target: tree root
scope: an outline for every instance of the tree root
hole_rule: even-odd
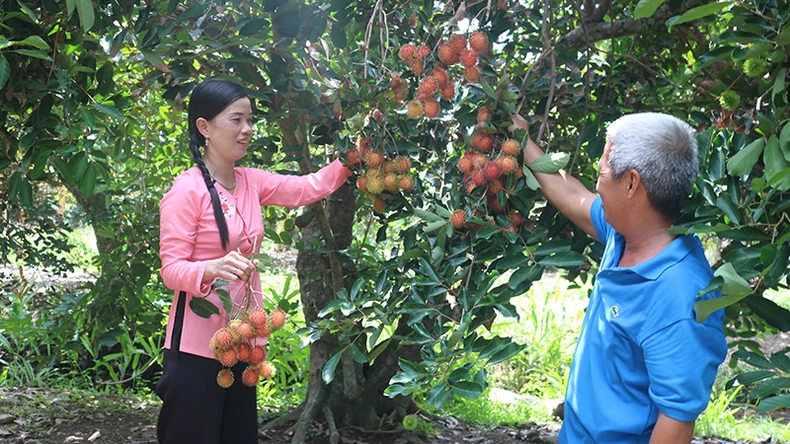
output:
[[[303,401],[300,405],[288,412],[279,417],[272,420],[261,426],[260,428],[265,430],[275,428],[285,423],[298,420],[304,407],[305,403]]]
[[[301,444],[305,443],[307,435],[307,429],[323,406],[323,393],[315,393],[318,392],[322,392],[322,389],[312,391],[308,390],[308,399],[303,403],[304,408],[297,422],[288,430],[293,430],[294,434],[292,440],[292,444]]]
[[[340,435],[337,428],[332,411],[328,406],[323,406],[323,413],[330,431],[330,444],[337,444],[340,439]]]

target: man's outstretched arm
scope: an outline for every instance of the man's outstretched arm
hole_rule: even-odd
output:
[[[576,225],[595,239],[599,240],[590,216],[591,205],[597,196],[589,190],[578,180],[563,170],[556,173],[546,174],[533,172],[541,187],[541,191],[551,204]],[[528,165],[545,154],[529,137],[523,153],[524,162]],[[514,126],[526,128],[526,122],[518,116],[514,118]],[[518,122],[519,118],[523,123]]]

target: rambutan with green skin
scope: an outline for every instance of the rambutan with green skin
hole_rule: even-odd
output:
[[[731,111],[737,109],[741,101],[740,97],[736,91],[730,90],[725,90],[718,99],[722,108]]]
[[[262,345],[257,345],[252,347],[250,356],[249,363],[256,366],[265,360],[267,355],[266,349]]]
[[[453,212],[450,218],[450,222],[453,227],[457,229],[463,227],[466,221],[466,213],[462,210],[457,210]]]
[[[414,119],[421,117],[423,114],[423,104],[416,100],[413,100],[408,103],[407,112],[410,117]]]
[[[438,102],[434,100],[429,100],[423,104],[423,111],[425,116],[429,118],[433,118],[437,117],[440,112],[441,108]]]
[[[367,187],[369,193],[376,195],[382,193],[384,189],[384,185],[383,178],[378,174],[373,174],[368,176],[368,180]]]
[[[419,419],[414,415],[406,415],[403,419],[403,429],[411,431],[416,430],[419,424]]]
[[[477,65],[478,61],[478,56],[476,52],[472,50],[466,50],[460,54],[460,60],[462,65],[468,68]]]
[[[515,156],[520,152],[520,146],[517,140],[509,139],[502,143],[502,151],[504,155],[509,156]]]
[[[408,173],[411,167],[411,162],[407,157],[399,156],[394,160],[395,170],[397,173],[402,174]]]
[[[256,386],[258,382],[260,377],[258,373],[257,368],[253,366],[247,366],[242,373],[242,382],[246,385],[250,387]]]
[[[276,372],[276,369],[272,363],[267,361],[265,361],[257,366],[257,370],[260,377],[264,379],[268,379],[274,376]]]
[[[417,49],[413,44],[408,44],[401,47],[399,51],[399,56],[402,60],[407,62],[412,60],[416,54]]]
[[[395,165],[394,164],[391,160],[387,159],[386,158],[382,164],[381,169],[382,174],[383,173],[392,173],[396,171]]]
[[[474,33],[470,36],[469,42],[472,49],[478,53],[481,53],[487,50],[489,44],[487,35],[483,31],[479,31]]]
[[[751,59],[748,59],[744,62],[743,67],[743,71],[747,76],[752,77],[763,77],[768,70],[768,65],[765,59],[761,58],[755,58]]]
[[[229,348],[231,349],[226,349],[221,351],[218,358],[219,362],[225,367],[233,367],[238,361],[237,355],[235,349]]]
[[[233,383],[235,379],[233,373],[228,369],[221,369],[217,376],[217,382],[220,387],[225,388],[229,388]]]
[[[284,311],[278,309],[270,314],[270,321],[272,328],[277,329],[284,327],[286,320],[287,316]]]

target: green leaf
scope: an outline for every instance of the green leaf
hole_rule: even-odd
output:
[[[508,282],[509,287],[514,290],[530,276],[535,273],[538,267],[534,265],[529,265],[531,266],[522,267],[512,273]]]
[[[365,351],[360,344],[356,343],[352,343],[349,348],[349,353],[352,358],[357,362],[363,364],[369,362]]]
[[[30,57],[36,58],[48,61],[53,61],[49,54],[40,50],[19,49],[13,51],[13,52]]]
[[[212,315],[219,315],[220,312],[218,307],[204,297],[192,297],[189,303],[190,309],[197,315],[203,318],[208,318]]]
[[[774,368],[773,364],[769,360],[762,356],[756,353],[744,350],[739,350],[733,353],[732,357],[740,360],[745,362],[750,365],[761,369],[768,370],[773,370]]]
[[[784,377],[780,377],[767,380],[761,383],[751,391],[748,398],[753,399],[762,398],[777,393],[780,389],[790,388],[790,378]]]
[[[653,15],[659,7],[663,4],[665,0],[639,0],[634,10],[634,18],[636,20],[649,17]]]
[[[765,399],[760,402],[757,408],[757,413],[760,414],[768,412],[773,410],[790,407],[790,394],[785,394],[783,395],[777,396]]]
[[[765,174],[768,184],[782,191],[790,190],[790,178],[787,171],[790,167],[790,163],[785,158],[780,147],[779,139],[775,134],[770,137],[765,145],[763,156],[765,168]]]
[[[325,365],[322,371],[322,377],[325,383],[325,384],[329,384],[333,381],[335,374],[335,370],[344,350],[345,349],[341,349],[330,358]]]
[[[786,160],[790,161],[790,121],[783,126],[783,127],[779,137],[779,142],[782,153],[785,159]]]
[[[531,260],[530,257],[522,254],[519,254],[511,256],[506,256],[502,258],[496,262],[496,269],[501,270],[507,270],[519,267],[527,263]]]
[[[790,373],[790,358],[786,354],[780,353],[776,353],[769,358],[776,368],[780,370],[786,374]]]
[[[785,22],[775,41],[777,45],[784,46],[790,44],[790,22],[785,21]]]
[[[721,209],[724,213],[730,220],[731,223],[736,224],[740,224],[740,213],[736,205],[729,194],[722,193],[716,200],[716,206]]]
[[[469,381],[459,381],[459,382],[451,384],[450,387],[454,395],[460,396],[472,400],[477,399],[481,395],[483,391],[483,387],[479,384],[475,382]]]
[[[526,185],[532,190],[536,190],[540,189],[540,184],[532,173],[530,169],[526,165],[521,168],[524,174]]]
[[[529,165],[530,169],[539,173],[555,173],[557,172],[566,166],[570,159],[570,154],[563,152],[558,152],[554,153],[551,153],[541,156]]]
[[[35,48],[48,51],[52,49],[50,47],[39,35],[35,35],[26,38],[21,41],[15,43],[18,45],[26,45],[35,47]]]
[[[18,4],[22,10],[33,22],[34,23],[38,24],[38,19],[36,15],[25,3],[20,0],[16,0]]]
[[[790,311],[780,306],[774,302],[763,297],[754,295],[746,298],[745,301],[752,311],[767,322],[771,326],[776,328],[784,332],[790,331]]]
[[[96,164],[92,162],[88,164],[85,172],[80,180],[79,188],[84,197],[88,197],[94,194],[96,186],[97,178]]]
[[[119,120],[123,120],[123,115],[113,106],[101,104],[93,104],[90,106],[106,114]]]
[[[67,10],[68,17],[70,18],[74,11],[76,7],[76,5],[75,0],[66,0]]]
[[[486,80],[481,80],[481,83],[484,93],[491,98],[495,100],[498,99],[494,90]]]
[[[521,352],[524,348],[524,346],[516,343],[511,342],[496,353],[486,362],[486,366],[492,366],[500,362],[504,361]]]
[[[721,276],[724,280],[724,285],[722,289],[722,294],[725,296],[745,296],[752,293],[752,290],[748,282],[737,273],[731,263],[725,263],[717,269],[714,273],[715,276]]]
[[[550,266],[566,268],[577,267],[585,263],[585,257],[580,253],[573,251],[568,251],[564,252],[558,253],[540,260],[538,263],[544,266]]]
[[[757,382],[772,376],[776,375],[776,372],[763,370],[759,370],[757,371],[752,371],[743,373],[737,376],[736,378],[739,383],[743,385],[750,384]]]
[[[765,142],[765,138],[761,138],[754,141],[746,146],[741,148],[738,152],[727,161],[727,169],[729,174],[735,176],[740,176],[745,174],[753,168],[759,157],[762,152]]]
[[[93,27],[95,19],[95,12],[94,12],[92,0],[75,0],[75,4],[79,17],[81,25],[84,32],[88,32]]]
[[[447,220],[433,213],[417,208],[414,209],[414,214],[423,219],[430,222],[436,222],[440,221],[445,223]]]
[[[222,289],[215,289],[215,291],[219,297],[221,303],[225,311],[229,314],[233,312],[233,302],[230,295],[230,291],[220,288]]]
[[[732,2],[722,2],[720,3],[712,3],[696,7],[689,10],[676,19],[673,18],[668,20],[667,23],[670,27],[676,25],[699,19],[713,14],[724,9],[732,4]]]

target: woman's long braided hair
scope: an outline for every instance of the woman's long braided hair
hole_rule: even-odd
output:
[[[188,120],[190,139],[190,149],[193,159],[202,173],[204,179],[210,195],[214,215],[219,231],[222,248],[226,250],[229,239],[228,228],[221,206],[218,193],[215,187],[215,181],[211,176],[202,157],[201,148],[206,145],[206,139],[199,131],[196,123],[197,119],[202,117],[209,121],[238,99],[249,97],[241,86],[231,81],[219,79],[209,79],[200,83],[192,92],[188,107]]]

